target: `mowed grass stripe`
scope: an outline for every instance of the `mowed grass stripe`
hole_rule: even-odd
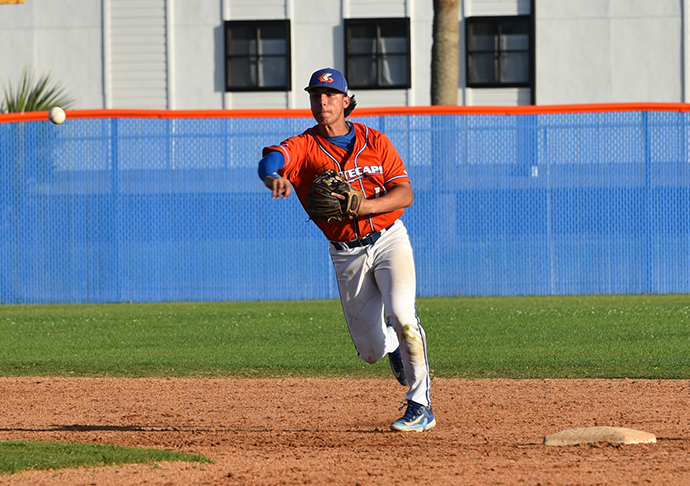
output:
[[[387,359],[372,367],[358,359],[346,327],[339,300],[321,301],[65,305],[15,305],[0,307],[0,333],[4,340],[0,352],[0,374],[4,376],[169,376],[222,377],[348,376],[357,378],[389,376]],[[635,295],[631,296],[601,296],[454,298],[418,299],[418,313],[428,337],[430,363],[435,377],[566,378],[690,378],[690,295]]]
[[[208,463],[213,462],[203,456],[165,450],[123,447],[110,445],[61,442],[0,441],[0,474],[10,474],[25,470],[35,470],[58,469],[85,466],[107,466],[138,463],[154,463],[168,461],[178,461]]]
[[[430,347],[437,376],[461,377],[546,378],[688,378],[690,374],[690,296],[682,295],[639,296],[591,296],[454,299],[429,299],[421,303],[427,321],[432,322],[436,349]]]

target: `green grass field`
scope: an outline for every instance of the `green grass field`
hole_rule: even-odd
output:
[[[387,359],[371,367],[357,358],[338,301],[307,301],[303,302],[271,302],[0,306],[0,376],[109,376],[132,377],[155,376],[228,377],[344,376],[356,378],[390,376]],[[427,332],[430,363],[434,377],[453,378],[690,378],[690,295],[663,295],[659,296],[601,296],[419,299],[417,312]],[[0,441],[0,474],[23,470],[177,460],[202,461],[206,458],[155,450],[117,448],[105,445]]]
[[[357,358],[343,318],[339,301],[66,305],[17,305],[0,307],[0,376],[172,376],[221,377],[347,376],[357,378],[387,376],[389,371],[386,359],[371,367]],[[434,377],[568,378],[690,378],[690,295],[645,295],[641,296],[596,296],[461,298],[419,299],[417,312],[427,332],[430,361]]]
[[[104,444],[86,444],[59,442],[0,441],[0,474],[9,474],[29,469],[38,470],[85,466],[105,466],[119,464],[142,463],[151,463],[165,461],[178,461],[208,463],[212,462],[202,456],[166,450],[120,447]]]

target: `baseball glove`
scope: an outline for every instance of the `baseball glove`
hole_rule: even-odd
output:
[[[306,199],[305,209],[312,220],[333,221],[341,221],[355,218],[363,195],[356,190],[335,170],[328,170],[317,175],[310,186]],[[346,197],[340,200],[330,193],[335,193]]]

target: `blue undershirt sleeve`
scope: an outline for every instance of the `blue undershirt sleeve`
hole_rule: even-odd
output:
[[[258,170],[259,177],[263,181],[267,176],[280,177],[277,171],[284,166],[285,162],[284,156],[281,152],[275,151],[271,151],[260,160]]]

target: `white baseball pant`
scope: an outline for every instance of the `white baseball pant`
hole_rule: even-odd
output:
[[[416,278],[413,253],[406,227],[400,219],[372,245],[340,250],[330,244],[330,254],[336,274],[343,311],[354,344],[359,356],[367,363],[373,364],[400,346],[401,356],[409,387],[406,398],[426,406],[430,406],[430,382],[425,333],[416,314]],[[387,327],[386,320],[392,325]]]

